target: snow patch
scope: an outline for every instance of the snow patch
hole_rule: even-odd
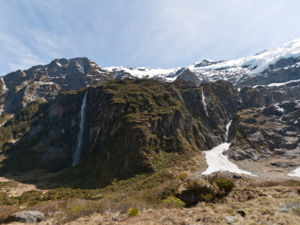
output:
[[[77,63],[77,65],[79,69],[79,70],[83,75],[85,72],[82,66]]]
[[[52,82],[50,82],[38,81],[33,82],[36,84],[43,85],[53,85],[56,83]]]
[[[286,175],[293,177],[300,177],[300,167],[298,168],[297,168]]]
[[[239,167],[228,159],[226,155],[222,154],[230,148],[230,143],[226,142],[228,141],[228,134],[231,123],[231,121],[226,127],[226,131],[225,136],[227,141],[215,147],[209,151],[205,152],[206,161],[208,165],[208,168],[201,174],[204,175],[208,175],[215,172],[222,171],[226,171],[239,174],[243,174],[252,176],[256,176],[251,173],[247,171],[239,169]]]

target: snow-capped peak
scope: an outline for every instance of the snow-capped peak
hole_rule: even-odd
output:
[[[251,75],[260,73],[267,69],[271,65],[277,63],[281,59],[289,58],[293,57],[294,58],[300,57],[300,38],[298,38],[281,46],[271,50],[261,52],[261,53],[252,56],[244,57],[234,60],[229,60],[199,68],[205,70],[224,69],[242,67],[240,68],[247,67],[252,70],[250,73]]]
[[[253,77],[260,74],[270,68],[270,65],[276,64],[280,59],[295,58],[300,57],[300,38],[299,38],[271,50],[266,50],[254,55],[233,60],[217,61],[205,59],[195,63],[187,67],[164,69],[153,69],[146,67],[112,67],[104,68],[104,70],[117,74],[124,74],[139,78],[155,78],[170,82],[174,81],[179,75],[183,68],[189,69],[193,73],[198,76],[200,80],[213,81],[222,79],[237,84],[244,81],[249,78]],[[300,65],[296,64],[292,66],[300,67]],[[282,69],[288,69],[286,67]]]

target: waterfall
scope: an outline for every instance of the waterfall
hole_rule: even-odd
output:
[[[77,137],[76,146],[74,153],[73,161],[72,163],[72,167],[76,166],[79,163],[81,154],[82,140],[85,123],[86,106],[87,92],[86,92],[84,97],[83,100],[81,108],[80,119],[80,129]]]
[[[209,116],[207,109],[207,105],[205,100],[205,96],[203,91],[203,87],[202,89],[202,103],[205,110],[205,112],[208,118]]]
[[[228,141],[229,135],[229,131],[232,121],[230,121],[226,126],[225,139],[226,143]]]

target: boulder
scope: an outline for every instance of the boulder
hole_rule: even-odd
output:
[[[8,217],[6,222],[8,223],[15,222],[35,223],[41,222],[43,220],[44,216],[45,215],[41,212],[37,211],[21,211],[11,215]]]

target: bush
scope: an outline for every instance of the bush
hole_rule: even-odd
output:
[[[162,200],[162,204],[167,207],[172,208],[180,208],[184,207],[185,204],[181,199],[171,196],[167,198]]]
[[[132,207],[128,210],[127,214],[130,216],[137,216],[139,214],[139,210],[137,209],[138,208]]]
[[[197,179],[193,180],[191,179],[186,181],[183,185],[182,191],[180,191],[177,195],[177,197],[181,199],[185,203],[187,207],[190,207],[195,205],[199,202],[203,201],[208,202],[213,202],[217,200],[217,199],[221,199],[228,195],[232,190],[235,185],[233,181],[225,177],[217,176],[210,178],[207,180],[201,180]]]
[[[219,191],[224,191],[225,193],[225,195],[227,195],[231,192],[235,185],[234,181],[228,178],[220,176],[216,176],[218,177],[214,177],[211,181],[211,183],[215,183],[218,187],[221,190]]]
[[[195,205],[199,202],[204,201],[208,201],[206,202],[212,201],[216,197],[218,190],[217,186],[210,184],[208,181],[204,180],[189,180],[184,184],[183,191],[176,196],[178,197],[185,203],[187,207],[190,207]]]

